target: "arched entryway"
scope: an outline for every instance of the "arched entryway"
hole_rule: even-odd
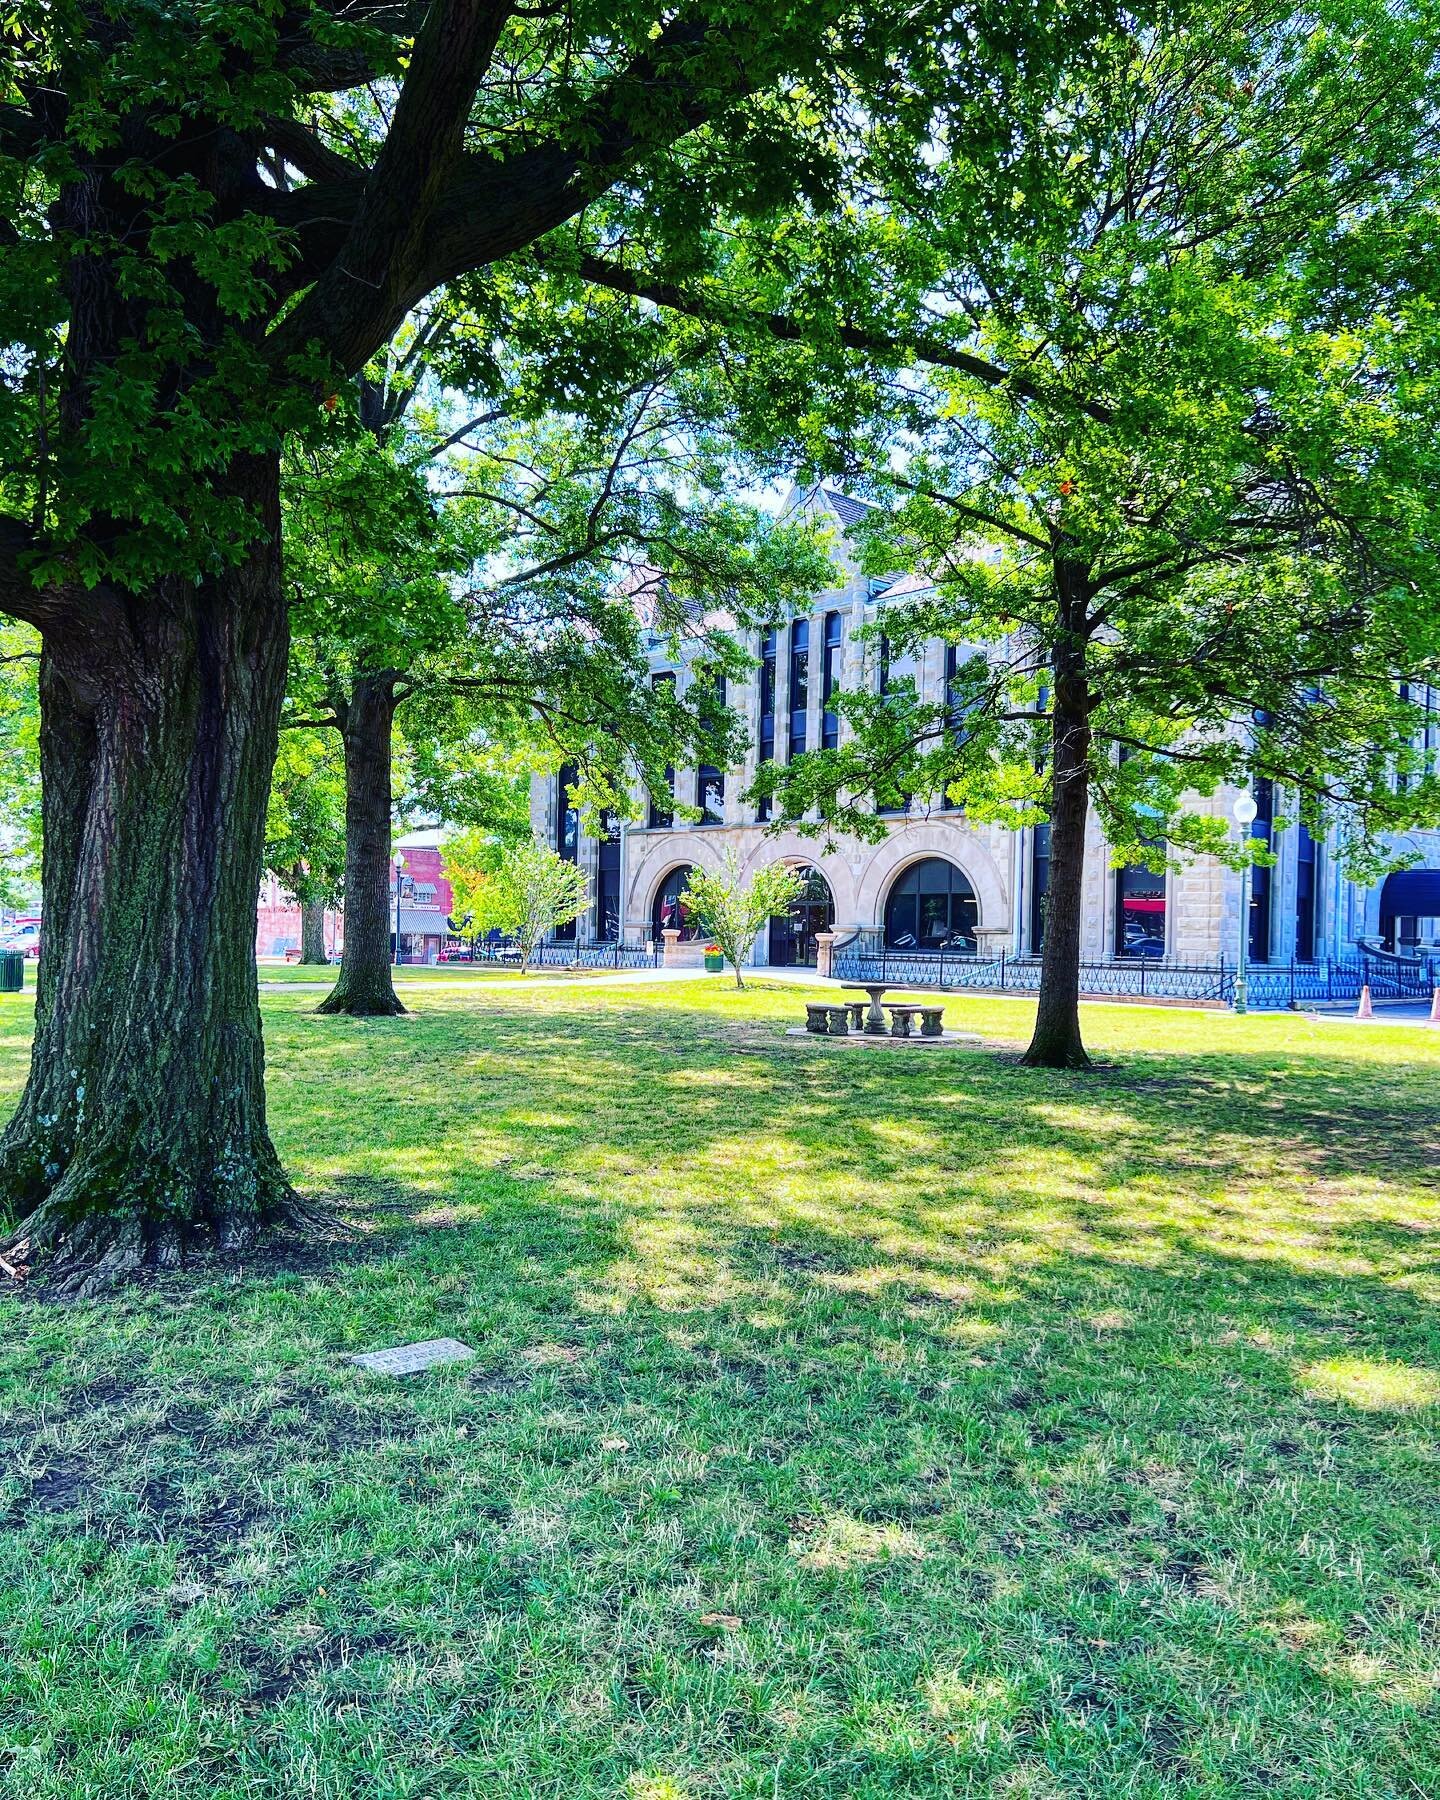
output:
[[[1382,887],[1379,907],[1381,936],[1389,948],[1403,954],[1425,949],[1440,939],[1440,869],[1412,868],[1387,875]]]
[[[692,871],[692,864],[681,864],[669,871],[658,886],[652,908],[652,932],[654,940],[659,944],[664,929],[679,929],[682,942],[692,941],[697,935],[698,928],[688,908],[681,903],[680,896],[688,886]]]
[[[899,949],[974,951],[976,945],[975,928],[978,921],[978,905],[973,887],[964,872],[946,858],[932,857],[908,865],[894,880],[887,895],[884,912],[884,940],[887,947]]]
[[[805,893],[783,914],[773,915],[770,921],[768,954],[772,966],[817,966],[817,933],[832,929],[835,917],[834,899],[829,885],[815,868],[802,866],[796,870],[806,881]]]

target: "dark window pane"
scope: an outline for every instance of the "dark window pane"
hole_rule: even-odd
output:
[[[1030,937],[1030,952],[1038,955],[1043,948],[1046,917],[1048,910],[1050,871],[1050,827],[1047,822],[1033,827],[1031,848]]]
[[[1128,957],[1161,958],[1165,953],[1166,923],[1166,877],[1137,864],[1116,871],[1115,954]]]
[[[698,933],[688,909],[682,906],[679,897],[688,884],[691,873],[691,865],[681,865],[667,874],[657,893],[652,911],[652,930],[655,941],[659,942],[664,929],[678,929],[681,933],[681,941],[692,941]]]
[[[793,757],[803,753],[807,743],[807,716],[809,689],[809,623],[804,619],[793,621],[790,630],[789,706],[789,755]]]
[[[963,872],[943,858],[929,858],[910,866],[898,876],[888,895],[885,912],[885,940],[892,947],[974,951],[978,907],[971,885]]]

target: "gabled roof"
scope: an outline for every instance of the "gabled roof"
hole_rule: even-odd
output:
[[[843,526],[850,526],[862,520],[869,511],[875,510],[873,503],[859,499],[835,489],[822,486],[819,490],[820,495]]]

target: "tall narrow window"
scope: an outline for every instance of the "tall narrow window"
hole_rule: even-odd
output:
[[[793,758],[805,752],[807,745],[807,724],[809,689],[809,620],[801,619],[791,622],[790,633],[789,706],[789,756]]]
[[[1316,843],[1307,827],[1302,822],[1297,828],[1295,922],[1295,958],[1300,961],[1313,961],[1315,956],[1317,895],[1316,874]]]
[[[1271,957],[1271,930],[1274,869],[1257,864],[1250,870],[1250,892],[1247,940],[1247,954],[1250,961],[1261,964],[1268,963]],[[1273,836],[1274,784],[1270,777],[1256,777],[1252,789],[1257,808],[1257,816],[1250,829],[1250,836],[1269,842]]]
[[[557,854],[572,864],[579,861],[579,815],[570,798],[570,789],[578,780],[578,770],[574,764],[565,764],[557,775],[555,846]],[[554,938],[560,941],[573,941],[576,936],[576,921],[572,919],[565,924],[554,928]]]
[[[824,656],[822,678],[822,747],[826,749],[838,749],[840,720],[833,703],[841,687],[841,672],[843,649],[843,620],[839,611],[830,611],[824,617]]]
[[[723,824],[724,819],[725,776],[723,770],[714,765],[702,764],[697,771],[696,802],[702,812],[702,823],[709,825]],[[717,718],[723,712],[726,702],[726,682],[723,674],[716,674],[710,679],[714,692]]]
[[[1395,775],[1395,792],[1404,792],[1408,790],[1410,785],[1410,775],[1406,770],[1398,769]],[[1409,703],[1412,699],[1411,685],[1407,682],[1401,682],[1398,688],[1398,697],[1402,702]]]
[[[953,743],[957,745],[963,744],[968,733],[964,718],[968,709],[959,687],[958,676],[960,646],[948,642],[945,647],[945,691],[946,727]],[[942,810],[959,810],[958,805],[943,791],[939,799]]]
[[[555,849],[558,855],[570,862],[578,861],[579,815],[570,798],[570,790],[578,781],[578,770],[575,764],[566,763],[558,772],[556,786],[555,833]]]
[[[701,765],[697,772],[697,804],[702,810],[702,823],[709,825],[723,824],[725,781],[723,771],[712,765]]]
[[[1132,865],[1116,871],[1115,954],[1125,957],[1164,958],[1166,937],[1166,877],[1141,865]]]
[[[1050,884],[1050,824],[1045,822],[1036,825],[1032,830],[1030,865],[1029,947],[1031,955],[1039,955],[1043,950]]]
[[[604,820],[604,835],[598,844],[595,891],[595,935],[598,942],[616,942],[620,935],[620,864],[621,850],[619,829],[607,816]]]
[[[778,634],[774,628],[763,634],[761,641],[760,676],[759,755],[761,762],[773,762],[775,755],[775,722]],[[761,822],[770,818],[771,804],[767,797],[758,802],[757,815]]]
[[[888,693],[896,682],[914,679],[915,671],[913,655],[893,656],[889,636],[882,635],[879,642],[879,691],[882,696]],[[876,812],[883,815],[905,814],[909,811],[911,794],[897,790],[876,793]]]
[[[664,795],[650,794],[647,822],[651,828],[670,828],[673,824],[674,768],[667,767]],[[651,676],[651,688],[657,694],[667,689],[673,693],[676,679],[674,672],[662,672]]]

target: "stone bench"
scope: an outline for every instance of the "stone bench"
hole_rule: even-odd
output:
[[[886,1004],[886,1009],[890,1014],[892,1019],[890,1034],[893,1038],[906,1038],[912,1036],[912,1020],[922,1009],[917,1006],[908,1004]]]
[[[806,1003],[806,1030],[813,1034],[826,1035],[829,1031],[829,1019],[830,1007],[824,1003]]]
[[[921,1015],[921,1035],[925,1037],[938,1037],[943,1035],[943,1007],[922,1007],[918,1009]]]

